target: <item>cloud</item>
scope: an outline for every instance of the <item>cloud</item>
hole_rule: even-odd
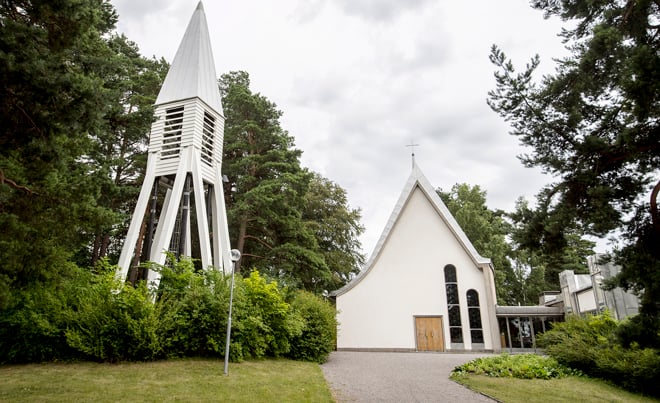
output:
[[[407,0],[403,2],[399,0],[338,0],[336,2],[341,9],[349,15],[356,16],[371,22],[390,22],[395,19],[406,13],[413,12],[422,8],[427,4],[432,3],[432,0]]]
[[[551,57],[561,54],[562,43],[556,36],[559,24],[547,21],[523,2],[408,0],[404,2],[392,0],[246,0],[231,3],[206,0],[205,6],[218,74],[239,69],[250,72],[253,91],[261,93],[277,104],[283,112],[282,125],[295,139],[296,147],[303,151],[302,164],[332,180],[347,190],[350,206],[361,209],[367,231],[362,239],[364,251],[370,253],[411,170],[411,140],[420,145],[415,150],[417,162],[434,186],[449,189],[455,183],[477,184],[487,191],[489,207],[511,210],[520,194],[531,198],[550,178],[542,176],[538,169],[525,169],[515,156],[524,151],[509,133],[508,125],[485,104],[487,92],[494,87],[493,67],[488,60],[490,45],[496,42],[518,64],[524,64],[534,53],[541,53],[544,72],[552,69]],[[119,27],[143,49],[143,53],[171,60],[198,0],[112,0],[120,12]]]

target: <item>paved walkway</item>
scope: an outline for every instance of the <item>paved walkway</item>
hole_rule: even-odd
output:
[[[449,375],[454,367],[486,354],[415,353],[355,352],[333,352],[326,363],[320,366],[338,402],[450,402],[486,402],[491,403],[495,401],[449,380]]]

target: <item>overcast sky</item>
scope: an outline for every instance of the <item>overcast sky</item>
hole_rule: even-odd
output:
[[[487,92],[494,88],[493,67],[488,59],[491,44],[497,44],[521,68],[537,52],[541,57],[540,73],[554,71],[553,59],[567,54],[559,37],[561,21],[543,19],[541,12],[531,9],[526,0],[277,0],[206,0],[204,4],[218,75],[237,69],[249,72],[253,89],[275,102],[283,113],[282,125],[295,139],[296,147],[303,151],[302,164],[346,188],[351,207],[361,209],[366,231],[362,238],[363,250],[369,256],[411,171],[411,144],[419,144],[415,148],[416,162],[434,186],[449,190],[454,183],[477,185],[487,191],[488,207],[511,211],[519,195],[534,201],[534,195],[553,178],[542,175],[538,169],[523,168],[516,156],[524,152],[504,121],[486,105]],[[119,14],[118,30],[137,43],[143,55],[161,57],[171,62],[198,0],[112,0]]]

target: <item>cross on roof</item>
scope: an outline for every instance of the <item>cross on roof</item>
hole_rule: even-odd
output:
[[[406,145],[406,147],[411,147],[412,151],[411,155],[412,157],[412,166],[414,169],[415,163],[415,158],[414,147],[416,147],[420,145],[413,142],[412,140],[411,143]]]

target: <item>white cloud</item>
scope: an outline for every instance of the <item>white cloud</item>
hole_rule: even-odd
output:
[[[366,232],[362,242],[366,253],[371,251],[410,172],[411,149],[405,145],[416,141],[416,160],[434,186],[449,189],[455,183],[479,184],[488,193],[489,207],[511,209],[519,196],[532,197],[550,178],[541,176],[539,171],[525,168],[515,157],[523,151],[509,134],[507,126],[486,104],[487,91],[494,87],[493,68],[488,59],[490,47],[495,42],[521,66],[537,52],[542,56],[542,71],[553,71],[552,58],[566,53],[557,35],[560,30],[559,22],[545,20],[523,0],[494,1],[488,0],[440,2],[428,0],[300,0],[220,2],[206,0],[205,4],[218,75],[234,69],[250,72],[253,89],[274,101],[284,113],[282,124],[296,140],[296,146],[303,151],[302,163],[346,188],[351,205],[362,210]],[[198,0],[136,1],[112,0],[120,13],[119,29],[140,46],[143,54],[161,56],[171,60]]]

